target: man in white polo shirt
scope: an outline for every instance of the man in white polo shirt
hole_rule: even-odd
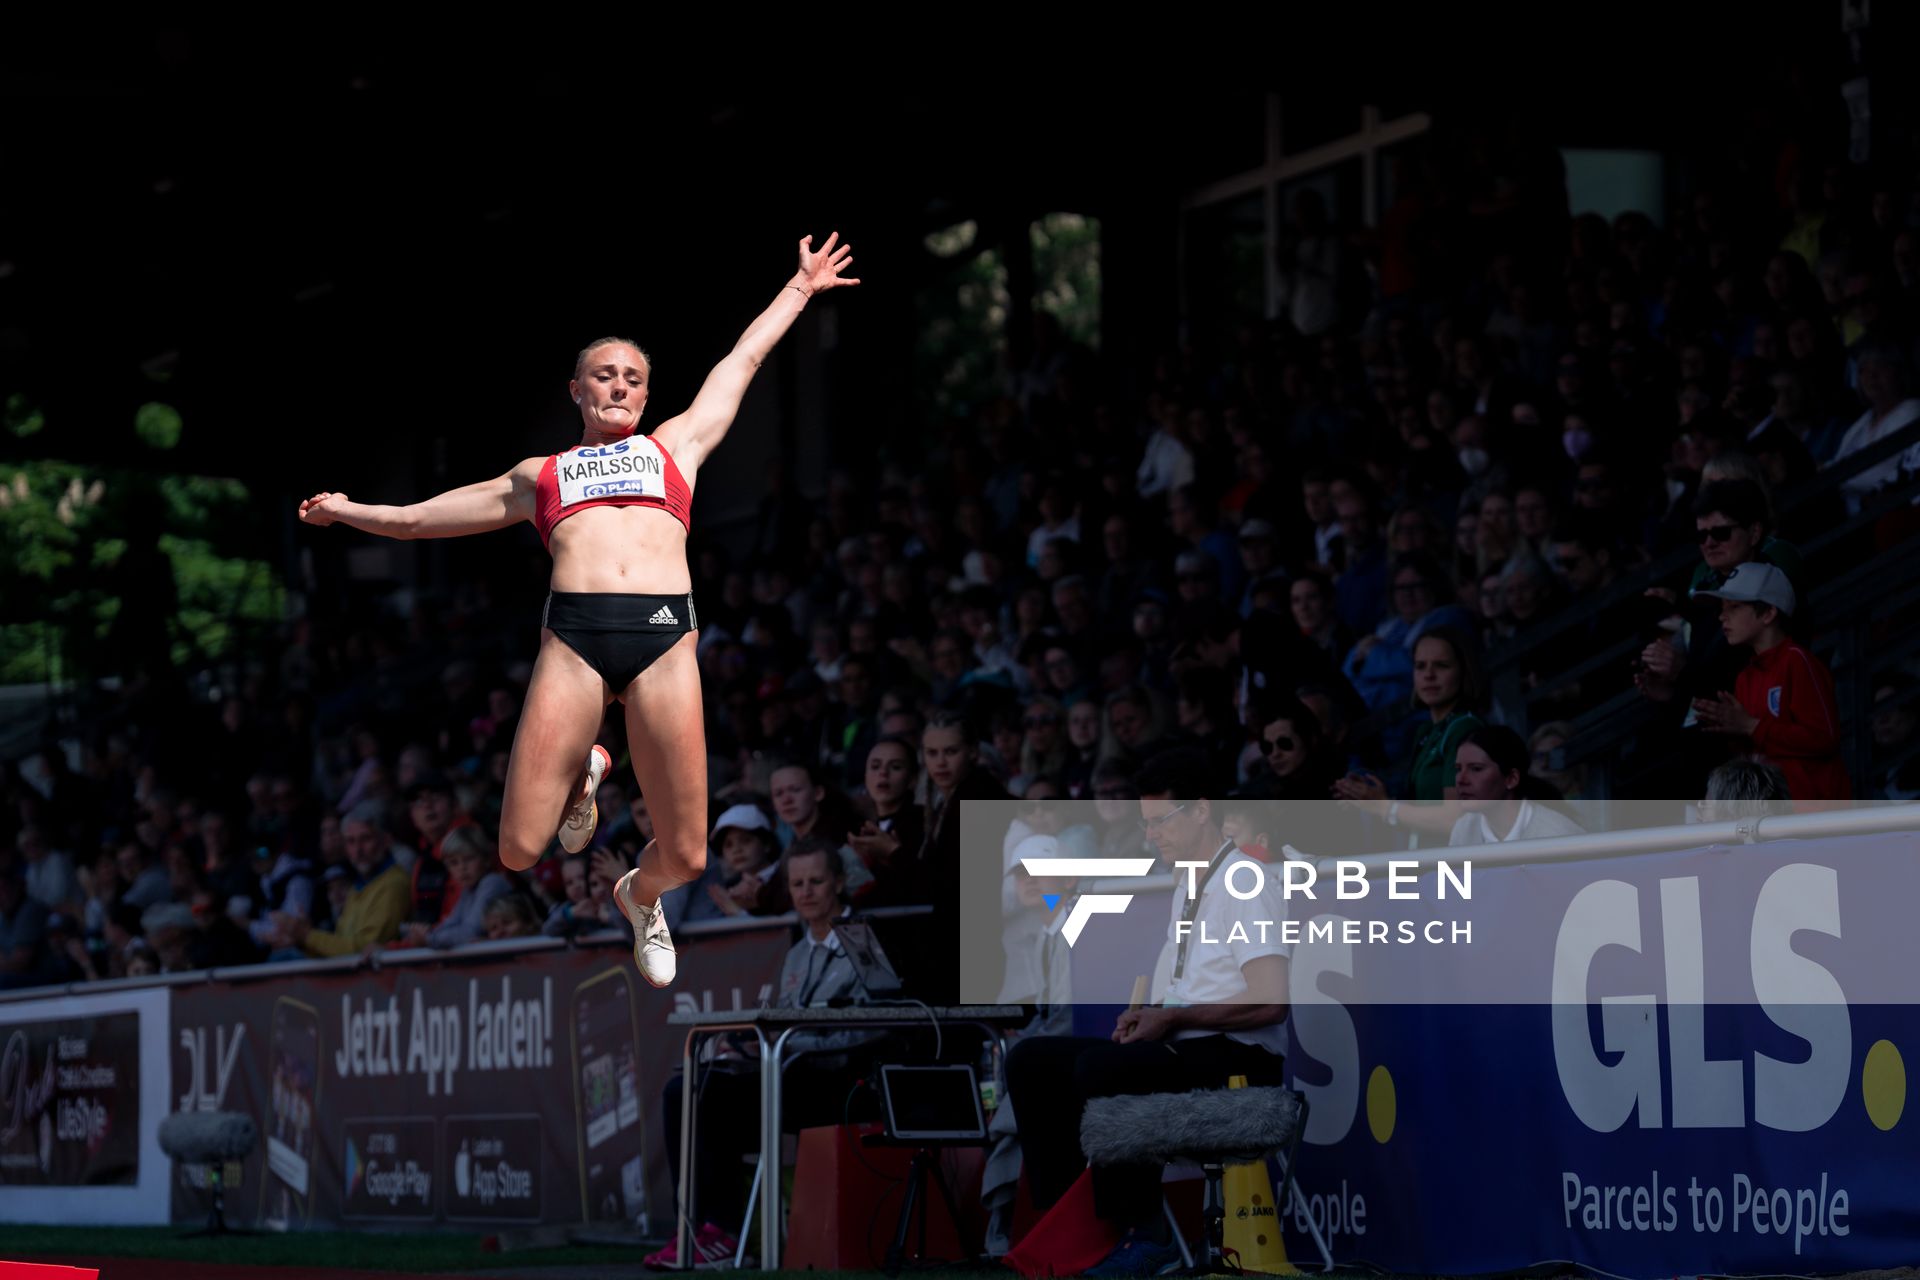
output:
[[[1184,747],[1152,758],[1135,780],[1143,829],[1177,879],[1167,932],[1174,952],[1173,973],[1163,1004],[1123,1012],[1110,1037],[1034,1037],[1017,1043],[1007,1061],[1008,1092],[1017,1110],[1027,1173],[1036,1208],[1047,1209],[1071,1186],[1087,1163],[1078,1143],[1081,1117],[1088,1098],[1226,1087],[1229,1075],[1246,1075],[1251,1085],[1281,1084],[1288,1002],[1288,947],[1279,940],[1287,908],[1276,877],[1222,836],[1216,803],[1203,797],[1210,776],[1205,756]],[[1119,1246],[1089,1276],[1152,1275],[1180,1259],[1161,1210],[1159,1165],[1100,1167],[1093,1171],[1094,1206],[1102,1217],[1127,1227]],[[1238,892],[1259,891],[1243,901],[1228,892],[1229,876]],[[1232,871],[1242,861],[1253,869]]]

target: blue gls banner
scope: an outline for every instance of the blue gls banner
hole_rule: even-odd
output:
[[[1289,959],[1292,1010],[1288,1074],[1313,1108],[1297,1171],[1303,1194],[1286,1213],[1291,1257],[1313,1258],[1308,1220],[1327,1238],[1336,1260],[1413,1273],[1493,1272],[1561,1260],[1624,1276],[1815,1273],[1911,1265],[1920,1249],[1920,1151],[1907,1068],[1920,1052],[1920,934],[1909,923],[1920,881],[1920,837],[1902,832],[1473,871],[1471,901],[1289,901],[1290,916],[1413,920],[1471,921],[1471,941],[1412,946],[1304,940]],[[1171,907],[1165,892],[1139,894],[1134,929],[1090,928],[1072,953],[1082,1032],[1102,1035],[1112,1024],[1092,1001],[1124,1002],[1133,973],[1151,972]]]

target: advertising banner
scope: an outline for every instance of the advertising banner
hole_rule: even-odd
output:
[[[0,1221],[161,1223],[167,1221],[167,1162],[157,1148],[157,1130],[167,1111],[165,1068],[169,1007],[165,990],[141,990],[0,1004]]]
[[[664,1023],[674,1009],[754,1007],[765,997],[789,942],[784,928],[711,935],[694,942],[675,988],[655,991],[640,978],[624,945],[412,964],[379,970],[174,988],[173,1105],[181,1110],[241,1110],[257,1118],[262,1142],[227,1187],[230,1216],[273,1226],[583,1223],[670,1220],[671,1191],[661,1130],[661,1093],[677,1069],[684,1037]],[[176,1170],[174,1211],[183,1221],[205,1211],[200,1170]]]
[[[1291,1257],[1313,1257],[1309,1224],[1329,1239],[1335,1259],[1403,1272],[1499,1272],[1558,1259],[1621,1275],[1821,1273],[1909,1265],[1920,1233],[1920,1157],[1909,1062],[1920,1062],[1920,940],[1908,921],[1920,877],[1920,836],[1899,832],[1515,866],[1455,867],[1472,895],[1440,897],[1433,873],[1410,879],[1398,899],[1377,879],[1368,897],[1341,900],[1330,883],[1285,905],[1300,934],[1290,958],[1290,1075],[1311,1106],[1298,1171],[1304,1196],[1288,1208]],[[1079,1032],[1104,1035],[1133,975],[1154,973],[1173,908],[1170,891],[1161,882],[1084,932],[1071,950]]]

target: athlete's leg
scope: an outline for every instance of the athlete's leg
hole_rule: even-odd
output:
[[[502,863],[515,870],[531,869],[551,843],[580,778],[587,753],[596,739],[609,695],[604,680],[577,653],[545,628],[513,745],[503,799],[499,847]]]
[[[634,679],[622,696],[629,747],[637,780],[657,834],[643,851],[627,892],[640,906],[653,906],[664,891],[699,877],[706,866],[707,764],[700,676],[696,658],[697,632],[690,632]]]

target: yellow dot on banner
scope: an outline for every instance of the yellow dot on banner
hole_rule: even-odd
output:
[[[1873,1044],[1867,1055],[1862,1075],[1862,1092],[1869,1118],[1881,1131],[1889,1131],[1897,1125],[1903,1113],[1906,1099],[1907,1083],[1903,1059],[1896,1046],[1886,1039]]]
[[[1376,1067],[1369,1078],[1366,1101],[1369,1127],[1376,1142],[1384,1144],[1391,1138],[1396,1124],[1397,1112],[1396,1092],[1392,1076],[1385,1065]]]

